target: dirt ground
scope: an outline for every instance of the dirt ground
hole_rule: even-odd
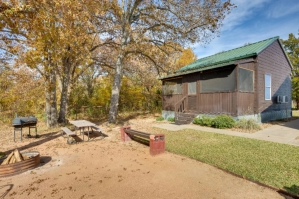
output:
[[[17,199],[28,198],[76,198],[80,199],[89,198],[194,198],[285,198],[272,190],[229,174],[212,166],[181,156],[166,152],[157,156],[150,156],[149,147],[133,141],[124,143],[120,141],[120,126],[113,126],[99,125],[103,133],[93,133],[91,142],[79,142],[78,144],[68,145],[66,139],[62,137],[59,128],[52,132],[41,134],[39,138],[26,138],[13,142],[13,127],[1,125],[0,129],[1,139],[0,151],[6,152],[17,148],[21,151],[39,151],[41,158],[41,163],[39,167],[11,177],[0,178],[0,198],[13,198]],[[155,121],[155,117],[140,117],[136,119],[127,120],[123,125],[129,125],[133,128],[143,131],[147,131]],[[38,131],[42,131],[42,127],[38,127]],[[83,136],[78,136],[78,142]]]

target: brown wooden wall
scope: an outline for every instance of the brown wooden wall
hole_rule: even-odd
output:
[[[258,108],[258,112],[264,112],[280,110],[284,110],[286,105],[284,104],[277,104],[276,101],[278,95],[284,95],[288,96],[289,100],[289,104],[287,105],[290,109],[291,105],[291,81],[290,76],[291,72],[291,68],[283,51],[281,46],[278,41],[276,41],[258,55],[257,72],[257,83],[259,86],[257,92],[258,103],[257,101]],[[265,74],[271,74],[271,92],[272,100],[265,100]]]
[[[182,94],[173,94],[171,95],[164,95],[162,98],[162,109],[165,110],[170,111],[174,111],[175,107],[174,107],[177,102],[184,97],[183,96]]]
[[[199,94],[198,99],[198,112],[204,114],[221,114],[236,115],[236,92],[219,92],[217,93],[205,93]]]

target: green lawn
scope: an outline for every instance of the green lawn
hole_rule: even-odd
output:
[[[299,110],[292,110],[292,116],[298,118],[299,118]]]
[[[293,194],[299,195],[299,147],[282,144],[263,141],[226,135],[205,132],[188,129],[174,132],[154,128],[153,131],[156,133],[162,133],[166,134],[166,149],[169,151],[211,164],[249,179],[253,180],[281,189],[283,189]]]

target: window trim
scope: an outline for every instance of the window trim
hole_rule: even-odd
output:
[[[264,99],[266,100],[271,100],[271,95],[272,91],[271,93],[272,87],[272,78],[270,74],[265,74],[264,77],[265,88],[265,92],[264,95],[265,93],[265,98]],[[270,98],[268,99],[266,97],[266,88],[270,88]],[[269,76],[270,78],[270,86],[266,86],[266,76]]]

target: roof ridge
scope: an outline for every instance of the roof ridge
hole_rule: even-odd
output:
[[[203,59],[213,56],[227,52],[242,48],[253,45],[259,43],[269,40],[276,39],[280,38],[278,37],[280,36],[276,36],[274,37],[262,40],[257,42],[251,43],[247,45],[244,45],[239,47],[224,51],[217,53],[204,57],[201,58],[195,61],[196,62]]]

